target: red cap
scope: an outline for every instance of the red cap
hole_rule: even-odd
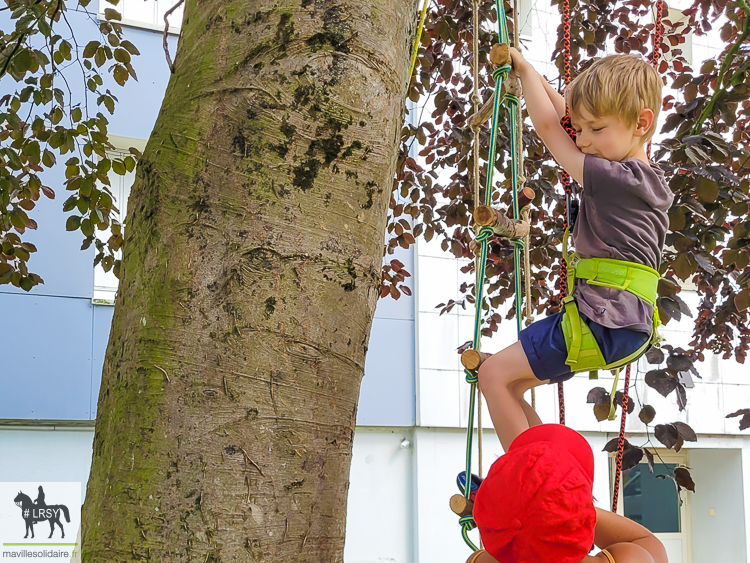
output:
[[[479,489],[472,514],[481,534],[487,552],[501,563],[579,563],[589,552],[593,543],[596,516],[592,496],[594,467],[592,450],[586,440],[577,432],[561,425],[552,424],[533,427],[519,435],[505,454],[494,463]]]

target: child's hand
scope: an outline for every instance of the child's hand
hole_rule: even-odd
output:
[[[514,47],[510,47],[509,51],[512,61],[512,66],[520,73],[528,63],[524,58],[520,51]]]

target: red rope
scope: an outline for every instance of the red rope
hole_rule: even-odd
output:
[[[612,512],[616,512],[619,498],[619,492],[622,468],[622,462],[625,440],[625,433],[626,419],[628,411],[629,397],[629,388],[631,369],[629,364],[626,369],[626,373],[624,385],[620,430],[618,438],[618,446],[616,460],[616,470],[612,504]]]
[[[629,400],[629,385],[631,369],[631,365],[627,365],[623,395],[621,421],[616,461],[616,469],[612,505],[612,511],[616,513],[618,504],[622,467],[622,462],[625,440],[625,429]],[[653,50],[650,56],[651,62],[658,71],[660,57],[662,37],[664,31],[664,27],[662,23],[663,9],[663,4],[662,0],[656,0],[656,18],[653,39]],[[650,158],[651,145],[649,141],[648,152]]]
[[[571,82],[571,64],[572,60],[571,45],[570,0],[562,0],[563,45],[564,67],[563,79],[566,86]],[[563,218],[563,228],[567,230],[568,224],[568,205],[572,192],[572,182],[570,176],[563,170],[562,179],[566,203]],[[565,426],[565,409],[563,383],[559,381],[558,388],[559,423]],[[567,268],[566,261],[562,257],[560,268],[560,287],[561,295],[565,295],[567,291]],[[570,136],[575,139],[569,113],[566,107],[566,114],[563,120],[563,125]]]

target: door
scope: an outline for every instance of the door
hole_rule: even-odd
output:
[[[687,452],[677,453],[665,450],[658,450],[653,474],[645,461],[623,473],[617,513],[641,524],[652,532],[666,547],[669,563],[691,563],[690,540],[690,532],[689,495],[684,492],[679,497],[674,481],[668,478],[658,477],[669,475],[679,465],[688,465]],[[615,459],[612,455],[610,459],[611,475],[611,483],[614,483]]]

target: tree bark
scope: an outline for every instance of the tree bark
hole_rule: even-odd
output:
[[[131,192],[122,273],[102,379],[90,477],[83,513],[82,556],[84,562],[342,561],[349,470],[356,409],[372,317],[379,292],[385,226],[408,77],[409,56],[416,18],[416,0],[201,1],[188,0],[173,75]]]

